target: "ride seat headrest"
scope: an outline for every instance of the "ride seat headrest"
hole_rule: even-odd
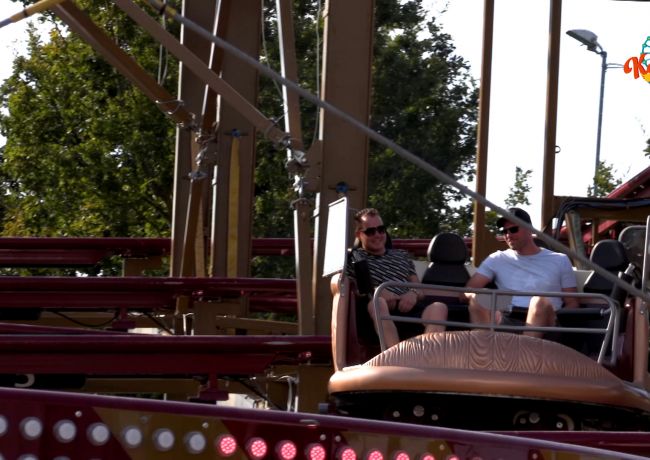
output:
[[[591,261],[612,272],[617,273],[626,269],[629,263],[629,260],[624,246],[619,240],[600,240],[593,248],[590,257]]]
[[[590,257],[591,261],[612,273],[616,275],[620,272],[624,272],[629,263],[629,260],[623,244],[617,240],[601,240],[594,245]],[[583,287],[584,292],[605,294],[610,295],[614,284],[604,278],[596,272],[592,272],[587,278]]]
[[[431,240],[427,251],[427,255],[430,262],[437,263],[464,264],[467,258],[467,249],[464,239],[457,234],[445,232],[437,235]]]

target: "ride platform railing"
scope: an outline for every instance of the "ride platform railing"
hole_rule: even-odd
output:
[[[99,271],[108,258],[122,258],[123,277],[89,276],[4,276],[0,278],[0,320],[38,322],[52,326],[87,325],[94,328],[104,324],[123,330],[139,327],[156,327],[149,315],[156,312],[164,316],[173,313],[180,297],[205,319],[197,323],[203,332],[224,333],[245,329],[253,333],[297,334],[297,325],[284,321],[257,320],[253,318],[240,318],[240,299],[245,298],[248,302],[247,313],[257,314],[297,315],[296,280],[287,279],[198,277],[194,278],[176,278],[160,276],[142,276],[146,269],[164,270],[164,259],[170,255],[172,241],[167,238],[84,237],[0,237],[0,268],[76,268],[93,267]],[[252,255],[258,257],[291,257],[295,254],[293,238],[254,238],[252,242]],[[395,239],[394,246],[408,251],[415,257],[426,256],[429,239],[405,240]],[[193,318],[190,314],[185,322],[193,327]],[[211,324],[204,323],[206,316]],[[213,312],[218,316],[216,321]]]
[[[418,283],[386,282],[377,287],[372,300],[378,322],[388,320],[399,322],[442,325],[446,327],[479,329],[514,332],[518,333],[531,332],[566,334],[597,334],[603,337],[597,359],[598,364],[616,365],[619,346],[618,342],[621,313],[621,307],[612,298],[602,294],[574,292],[561,292],[518,291],[482,288],[456,287]],[[468,322],[425,320],[393,315],[382,315],[379,308],[378,299],[383,291],[394,286],[409,289],[416,289],[430,297],[431,301],[458,298],[463,293],[475,293],[482,297],[482,305],[490,310],[490,321],[487,325]],[[573,322],[590,317],[607,318],[606,327],[581,327],[514,325],[497,324],[497,310],[508,311],[509,301],[513,296],[539,296],[560,298],[573,297],[577,298],[581,304],[586,304],[590,306],[569,309],[563,308],[555,312],[560,317],[576,316]],[[386,343],[382,328],[377,328],[381,350],[386,350]]]
[[[65,267],[92,266],[98,264],[106,257],[117,256],[127,259],[136,259],[168,256],[171,251],[171,239],[167,238],[105,237],[0,237],[0,267]],[[253,238],[252,243],[252,256],[294,256],[294,238]],[[393,246],[398,249],[403,249],[418,257],[425,257],[430,239],[394,239]]]

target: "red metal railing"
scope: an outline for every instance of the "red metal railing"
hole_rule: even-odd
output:
[[[27,277],[7,276],[0,278],[0,308],[89,309],[110,309],[121,308],[133,310],[173,309],[177,298],[187,296],[190,300],[203,301],[218,301],[229,298],[249,297],[252,311],[272,311],[290,313],[296,313],[296,280],[286,279],[252,278],[144,277],[57,277],[37,276]]]
[[[170,238],[86,237],[82,238],[70,237],[0,237],[0,266],[11,267],[45,266],[49,267],[92,266],[100,262],[102,258],[115,255],[127,258],[137,258],[168,255],[171,250],[171,242]],[[254,238],[252,242],[252,256],[294,256],[294,240],[290,238]],[[425,257],[431,239],[394,239],[393,247],[407,250],[417,257]]]

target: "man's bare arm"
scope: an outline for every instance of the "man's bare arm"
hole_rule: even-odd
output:
[[[489,284],[493,280],[479,273],[475,273],[466,283],[466,287],[473,288],[483,288]],[[462,300],[469,301],[471,297],[473,297],[475,293],[461,293],[459,297]]]
[[[579,308],[579,299],[576,297],[564,297],[563,299],[564,303],[563,307],[566,308]],[[570,292],[574,293],[577,292],[577,288],[564,288],[563,287],[562,292]]]

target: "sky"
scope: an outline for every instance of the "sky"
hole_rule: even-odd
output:
[[[545,123],[550,0],[495,0],[494,38],[492,68],[492,89],[488,154],[487,199],[502,206],[514,182],[516,166],[533,171],[530,179],[529,210],[535,226],[540,225]],[[650,2],[602,0],[563,0],[556,144],[560,150],[556,157],[555,195],[585,196],[592,182],[595,168],[597,127],[602,58],[565,33],[569,30],[584,29],[595,32],[601,45],[608,54],[607,64],[623,64],[634,55],[638,56],[645,41],[650,35]],[[650,137],[650,85],[641,78],[636,80],[622,69],[611,68],[606,71],[603,111],[600,160],[612,165],[615,177],[626,181],[645,169],[650,162],[643,152]],[[444,32],[450,34],[458,54],[470,63],[474,76],[479,80],[481,63],[484,0],[423,0],[426,6],[442,24]]]
[[[495,13],[492,88],[488,157],[487,198],[502,207],[514,180],[516,167],[532,171],[529,182],[531,187],[529,211],[535,225],[541,225],[541,196],[545,126],[545,111],[550,0],[495,0]],[[640,53],[642,44],[650,34],[650,2],[603,0],[563,0],[558,106],[558,122],[556,143],[560,150],[556,157],[555,195],[585,196],[594,175],[601,66],[601,57],[564,33],[572,29],[586,29],[596,33],[599,42],[608,53],[608,63],[624,64],[627,59]],[[621,69],[608,69],[606,75],[600,159],[613,167],[615,177],[626,181],[650,165],[650,159],[642,154],[650,135],[650,85],[640,78],[636,80]],[[423,5],[441,22],[444,31],[450,34],[458,54],[469,62],[476,80],[480,79],[483,10],[484,0],[423,0]],[[26,20],[0,28],[0,81],[10,75],[13,58],[24,46]],[[21,10],[17,4],[9,0],[0,0],[0,20]]]

